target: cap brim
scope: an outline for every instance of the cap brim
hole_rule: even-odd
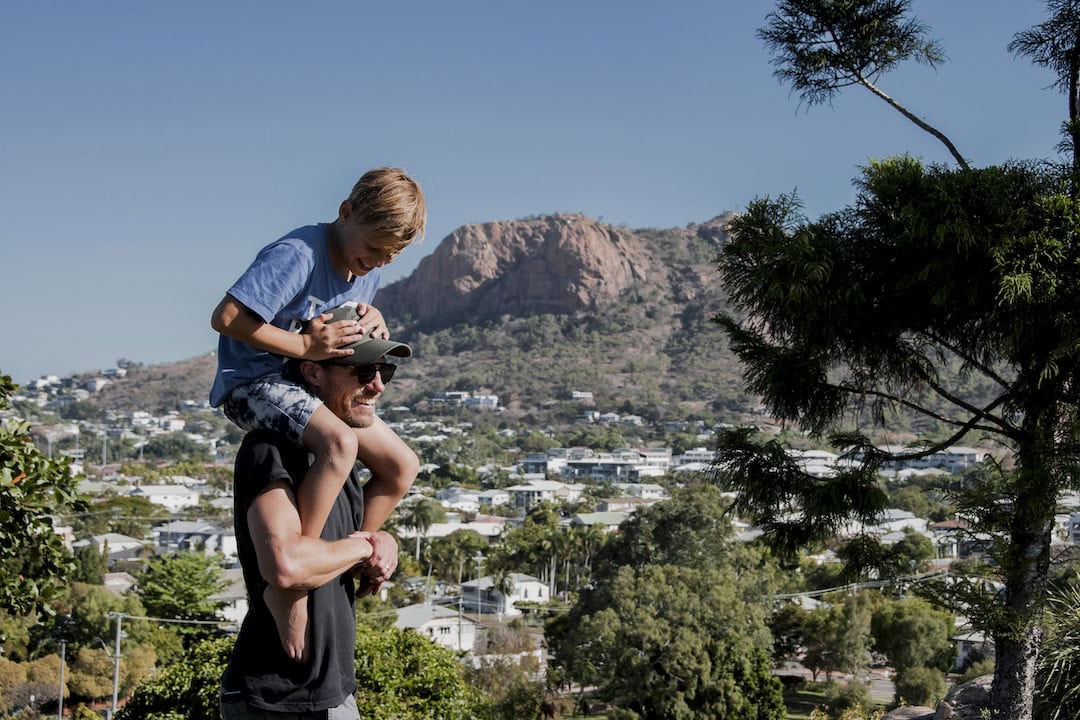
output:
[[[403,358],[411,357],[412,353],[411,347],[403,343],[375,338],[365,338],[365,339],[344,347],[353,350],[353,354],[335,358],[335,362],[353,365],[362,365],[374,363],[380,358],[387,355]]]

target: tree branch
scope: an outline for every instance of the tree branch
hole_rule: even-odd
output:
[[[856,388],[851,386],[842,384],[836,385],[829,384],[829,386],[847,392],[876,397],[893,402],[944,423],[965,428],[969,430],[975,429],[1012,438],[1018,430],[1011,425],[990,413],[993,408],[1000,404],[1007,398],[1007,394],[1000,396],[984,409],[980,410],[976,408],[970,410],[973,416],[968,420],[959,420],[942,415],[911,401],[896,395],[878,390]],[[980,425],[979,420],[990,420],[994,425]]]
[[[923,332],[929,339],[938,344],[964,361],[977,369],[990,379],[1007,390],[1011,385],[990,368],[963,352],[943,338],[931,332]]]
[[[943,143],[961,168],[969,171],[970,166],[949,138],[941,132],[921,119],[878,88],[855,69],[850,69],[858,77],[858,82],[887,103],[920,128],[930,134]]]

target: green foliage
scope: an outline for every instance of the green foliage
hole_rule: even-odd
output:
[[[181,552],[156,557],[151,560],[143,574],[138,578],[137,591],[148,613],[160,617],[199,620],[215,619],[215,613],[220,607],[220,602],[210,600],[211,596],[223,589],[220,569],[215,558],[192,552]]]
[[[0,421],[0,607],[21,615],[37,610],[49,610],[51,601],[62,591],[64,583],[73,571],[73,563],[52,525],[52,516],[63,509],[78,509],[83,502],[77,492],[78,478],[72,476],[66,460],[51,460],[39,451],[29,438],[29,424],[16,418],[10,417]],[[0,410],[7,409],[10,395],[17,389],[8,376],[0,374]],[[24,552],[27,547],[34,547],[34,553]]]
[[[171,460],[179,459],[183,460],[208,462],[213,459],[209,445],[197,441],[182,432],[174,432],[150,436],[142,450],[144,457]]]
[[[1046,636],[1039,662],[1036,699],[1036,717],[1040,720],[1061,720],[1080,716],[1080,646],[1076,641],[1080,634],[1080,588],[1071,586],[1063,589],[1055,589],[1051,594],[1045,618]]]
[[[210,598],[225,587],[216,558],[192,552],[181,552],[153,558],[138,579],[137,592],[148,614],[153,617],[193,620],[217,620],[216,612],[223,604]],[[187,639],[185,644],[205,637],[213,631],[210,626],[182,625],[176,630]]]
[[[545,632],[557,664],[576,682],[594,686],[622,710],[646,717],[784,717],[779,683],[771,674],[769,655],[772,646],[760,598],[777,584],[767,556],[734,542],[724,512],[727,504],[714,488],[702,486],[678,492],[673,498],[638,512],[596,554],[592,587],[583,591],[567,616],[551,620]]]
[[[933,607],[929,602],[918,598],[908,598],[897,601],[888,601],[874,612],[871,625],[876,647],[888,657],[891,665],[899,672],[912,668],[920,667],[947,670],[951,667],[954,650],[950,639],[955,627],[954,617],[949,613]]]
[[[107,559],[101,551],[92,543],[77,549],[74,556],[74,570],[72,576],[72,581],[94,584],[102,584],[104,574],[107,570]]]
[[[897,672],[894,681],[897,699],[913,705],[934,706],[943,698],[947,690],[944,673],[940,669],[915,666]]]
[[[99,701],[111,696],[112,691],[113,661],[104,649],[83,647],[77,650],[70,662],[69,672],[66,681],[73,698],[90,702]]]
[[[738,597],[734,574],[716,569],[701,570],[671,565],[647,565],[639,569],[623,566],[609,579],[604,609],[588,615],[571,614],[572,628],[556,650],[570,661],[570,674],[580,681],[597,685],[604,697],[645,717],[729,717],[784,718],[780,683],[771,673],[768,651],[769,642],[761,611]],[[567,639],[577,646],[568,648]]]
[[[152,525],[155,521],[169,519],[169,514],[166,509],[149,501],[146,497],[130,496],[117,496],[94,502],[85,513],[76,514],[73,524],[73,529],[77,537],[83,537],[113,532],[136,538],[144,538],[148,536]]]
[[[228,662],[234,641],[233,637],[220,637],[199,642],[192,647],[189,656],[160,667],[156,674],[139,685],[127,703],[117,711],[116,720],[219,720],[218,700],[221,676]]]
[[[481,694],[464,681],[463,670],[453,652],[416,633],[393,628],[377,629],[362,626],[358,628],[356,652],[358,692],[357,701],[361,718],[373,720],[470,720],[475,717],[486,717],[488,706]]]
[[[871,619],[875,605],[881,602],[880,596],[870,592],[863,592],[856,595],[838,596],[834,593],[823,598],[826,602],[809,612],[803,631],[805,653],[802,663],[813,673],[815,681],[818,673],[824,671],[829,679],[834,672],[858,673],[865,669],[871,641]]]
[[[465,679],[471,685],[481,690],[492,701],[494,716],[498,718],[534,718],[539,716],[540,705],[544,697],[544,684],[534,680],[540,669],[539,659],[533,654],[519,656],[518,653],[532,653],[536,648],[528,632],[521,627],[506,626],[490,628],[484,635],[484,644],[475,651],[475,663],[468,663],[465,667]]]

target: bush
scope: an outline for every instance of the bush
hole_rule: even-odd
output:
[[[939,670],[923,667],[913,667],[898,673],[895,679],[896,694],[898,699],[913,705],[933,706],[944,697],[947,689],[944,674]]]

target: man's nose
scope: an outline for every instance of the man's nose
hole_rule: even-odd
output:
[[[381,371],[377,371],[372,379],[368,384],[367,387],[373,391],[381,393],[385,389],[385,385],[382,379]]]

